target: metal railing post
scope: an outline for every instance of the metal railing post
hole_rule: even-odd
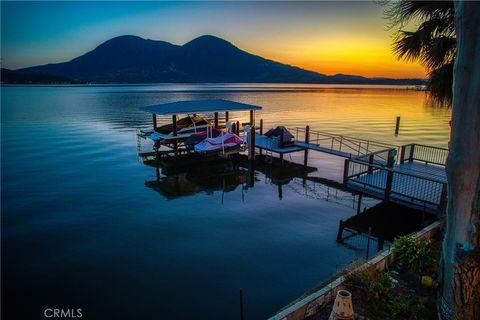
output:
[[[400,164],[403,164],[404,163],[405,151],[406,145],[402,145],[404,146],[401,146],[400,159]]]
[[[415,145],[413,144],[409,145],[411,146],[409,158],[409,160],[411,163],[414,159],[414,149]]]
[[[390,149],[388,153],[387,167],[388,169],[387,173],[385,190],[384,199],[387,200],[389,199],[392,188],[393,181],[393,177],[394,173],[393,170],[395,162],[395,157],[396,149]]]
[[[373,162],[374,158],[374,154],[371,154],[369,157],[369,163],[370,165],[368,167],[368,172],[369,174],[373,172],[373,167],[371,165]]]

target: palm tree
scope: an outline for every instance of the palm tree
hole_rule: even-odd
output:
[[[455,5],[455,23],[458,36],[458,48],[453,71],[453,93],[452,126],[447,168],[448,188],[448,199],[442,257],[442,274],[440,311],[443,319],[448,320],[452,319],[461,320],[480,319],[480,149],[478,145],[480,138],[480,23],[480,2],[472,1],[457,1]]]
[[[398,28],[394,39],[393,50],[398,59],[410,62],[417,61],[427,69],[429,79],[426,87],[433,98],[439,102],[451,103],[452,98],[453,66],[456,50],[456,44],[454,18],[454,1],[423,1],[401,0],[394,2],[388,2],[387,16],[390,21],[389,29]],[[419,24],[415,31],[408,31],[403,29]]]
[[[439,312],[443,320],[480,319],[480,150],[477,146],[480,139],[480,108],[479,104],[480,90],[480,21],[480,2],[471,1],[445,2],[421,2],[401,0],[392,4],[388,13],[391,20],[391,27],[400,26],[394,46],[394,51],[399,58],[411,61],[420,61],[429,71],[429,87],[433,96],[440,100],[451,100],[453,87],[452,127],[447,168],[448,188],[448,197],[442,253],[441,283],[439,305]],[[421,23],[416,31],[412,32],[400,30],[412,21]],[[458,33],[458,45],[456,39]]]

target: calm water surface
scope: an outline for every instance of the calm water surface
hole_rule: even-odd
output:
[[[291,127],[308,125],[315,129],[382,141],[398,145],[413,142],[446,147],[448,140],[450,110],[428,106],[423,92],[402,90],[398,87],[279,85],[147,85],[140,86],[37,87],[1,87],[2,199],[2,285],[3,313],[11,318],[42,318],[44,308],[82,308],[85,319],[239,319],[238,291],[242,287],[245,293],[245,311],[247,319],[264,319],[354,259],[365,255],[362,248],[342,246],[334,242],[339,221],[355,213],[354,196],[320,184],[293,178],[279,183],[257,171],[255,187],[247,189],[241,178],[232,185],[210,188],[196,186],[191,194],[180,197],[167,197],[150,185],[156,178],[156,170],[137,161],[135,128],[150,126],[150,115],[137,111],[140,106],[178,100],[220,98],[261,105],[265,108],[256,116],[263,119],[266,127],[282,124]],[[320,169],[312,175],[341,180],[343,160],[331,156],[311,154],[310,164]],[[198,173],[186,172],[177,175],[172,179],[193,181],[202,180]],[[396,115],[401,117],[400,136],[393,136]],[[247,114],[234,114],[233,119],[246,120]],[[293,154],[292,161],[302,156]]]

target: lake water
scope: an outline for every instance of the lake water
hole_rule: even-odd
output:
[[[245,314],[247,319],[264,319],[353,260],[364,256],[364,249],[335,243],[338,221],[355,214],[355,200],[352,195],[321,184],[295,178],[279,183],[259,172],[255,172],[256,182],[254,188],[246,188],[241,178],[226,187],[194,187],[183,197],[167,197],[152,186],[156,179],[156,170],[139,162],[137,158],[135,129],[151,126],[151,116],[138,110],[140,106],[179,100],[220,98],[261,105],[265,108],[257,114],[257,120],[263,117],[266,128],[281,124],[291,127],[309,125],[314,129],[381,141],[399,145],[413,142],[442,147],[448,144],[450,110],[429,105],[423,92],[393,87],[306,85],[147,85],[141,86],[1,87],[2,302],[2,314],[11,318],[42,318],[45,308],[81,308],[84,319],[239,319],[239,289],[243,288],[245,296]],[[344,160],[311,152],[309,164],[319,168],[313,175],[340,181]],[[172,177],[190,181],[214,179],[215,172],[198,173],[186,172]],[[395,116],[401,116],[400,135],[394,136]],[[232,113],[234,120],[247,120],[248,114]],[[292,160],[301,162],[301,155],[293,154]]]

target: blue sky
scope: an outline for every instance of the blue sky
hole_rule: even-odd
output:
[[[248,51],[272,59],[328,74],[337,73],[349,73],[376,76],[386,75],[400,77],[410,74],[422,76],[423,71],[419,66],[396,62],[391,53],[391,33],[386,30],[387,21],[383,17],[383,8],[372,2],[215,2],[24,2],[7,2],[1,1],[1,42],[2,66],[13,69],[34,65],[67,61],[91,50],[106,40],[119,35],[130,34],[156,40],[162,40],[178,44],[183,44],[200,35],[209,34],[221,37]],[[378,75],[369,70],[380,61],[384,63],[378,68]]]

